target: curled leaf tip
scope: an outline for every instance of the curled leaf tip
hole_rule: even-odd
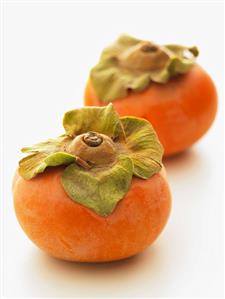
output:
[[[98,63],[91,71],[90,78],[97,95],[101,101],[106,103],[125,97],[130,89],[136,92],[141,91],[148,87],[151,82],[166,83],[169,79],[178,74],[182,74],[189,71],[195,62],[195,57],[197,57],[199,53],[197,47],[188,47],[177,45],[166,45],[162,46],[150,41],[141,40],[127,35],[122,35],[110,46],[104,49]]]
[[[195,46],[189,49],[189,50],[196,58],[199,54],[199,51],[197,47]]]

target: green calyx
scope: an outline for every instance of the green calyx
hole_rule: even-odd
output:
[[[19,161],[19,173],[24,179],[28,180],[33,178],[44,171],[48,166],[54,166],[65,165],[61,178],[61,182],[65,191],[72,200],[92,210],[100,216],[107,216],[111,214],[115,208],[117,204],[125,195],[129,190],[132,180],[133,175],[142,179],[147,179],[160,171],[163,151],[162,147],[150,123],[145,120],[133,117],[124,117],[120,118],[114,109],[112,103],[105,107],[87,107],[70,111],[64,115],[63,123],[65,130],[65,134],[55,139],[50,139],[46,141],[35,145],[31,147],[23,148],[22,151],[31,154]]]
[[[152,42],[140,40],[127,35],[123,35],[116,40],[116,42],[109,47],[103,50],[99,63],[91,70],[90,79],[97,95],[102,102],[108,103],[114,100],[125,97],[128,93],[129,89],[138,93],[148,87],[151,82],[164,83],[168,82],[169,79],[179,74],[183,74],[189,71],[195,62],[195,59],[198,55],[198,49],[195,47],[186,47],[178,45],[167,45],[161,46]]]

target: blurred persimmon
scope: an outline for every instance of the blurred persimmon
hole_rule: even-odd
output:
[[[130,115],[147,119],[153,126],[164,148],[164,155],[167,156],[176,154],[188,148],[203,136],[209,129],[215,117],[217,109],[217,93],[213,82],[209,75],[199,65],[195,63],[195,57],[199,54],[196,47],[190,48],[174,45],[160,46],[150,42],[143,41],[127,36],[122,36],[110,47],[104,50],[99,62],[92,70],[85,91],[84,99],[85,105],[92,106],[103,106],[108,102],[112,102],[115,108],[121,116]]]

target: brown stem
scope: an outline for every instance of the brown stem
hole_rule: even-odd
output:
[[[95,147],[100,145],[103,141],[103,137],[99,134],[95,132],[89,131],[91,132],[86,133],[83,137],[83,141],[86,142],[84,143],[91,147]]]
[[[132,47],[131,47],[124,52],[120,55],[119,60],[120,65],[125,68],[136,71],[152,71],[163,68],[168,61],[169,60],[169,56],[164,49],[164,48],[150,42],[143,41]]]
[[[79,157],[77,155],[76,159],[76,163],[85,169],[90,169],[92,166],[88,163]]]
[[[66,150],[70,153],[78,157],[77,162],[79,165],[87,169],[93,166],[98,166],[107,165],[114,162],[117,156],[116,149],[115,145],[111,138],[103,134],[91,131],[80,135],[75,137],[73,141],[69,145]]]
[[[141,48],[142,53],[143,52],[150,53],[157,52],[159,49],[157,46],[149,44],[150,43],[148,43],[144,44]]]

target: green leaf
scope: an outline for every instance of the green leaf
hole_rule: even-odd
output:
[[[188,72],[194,64],[195,59],[198,55],[198,49],[195,47],[188,47],[177,45],[170,45],[160,46],[153,43],[134,38],[127,35],[123,35],[116,40],[115,43],[103,50],[99,62],[90,72],[90,79],[97,95],[100,100],[105,103],[108,103],[114,100],[126,97],[129,91],[139,92],[147,88],[151,82],[155,82],[165,84],[172,77],[178,74],[182,74]],[[150,49],[155,47],[158,51],[152,52],[147,50],[143,51],[143,45],[147,45]]]
[[[188,71],[192,68],[193,64],[190,60],[186,59],[180,60],[175,57],[176,58],[172,59],[170,64],[168,68],[169,72],[172,76],[175,76],[177,73],[182,74],[186,73]]]
[[[199,55],[199,51],[197,47],[196,46],[192,47],[187,47],[179,45],[172,44],[166,45],[164,46],[175,54],[180,57],[183,57],[184,58],[187,53],[191,54],[192,56],[197,57]]]
[[[31,179],[37,175],[38,174],[43,172],[48,166],[52,166],[67,165],[75,161],[76,157],[67,153],[63,152],[58,152],[50,154],[49,154],[42,152],[38,152],[40,153],[35,153],[28,156],[19,161],[19,173],[23,178],[27,180]]]
[[[124,34],[125,35],[121,35],[118,39],[118,44],[120,44],[120,45],[125,47],[129,46],[133,46],[139,43],[141,40],[131,36]]]
[[[44,142],[38,143],[30,147],[25,147],[20,150],[24,153],[38,153],[36,152],[50,153],[59,151],[63,151],[65,144],[67,144],[70,140],[71,142],[71,138],[65,135],[61,135],[63,136],[60,136],[56,139],[48,139],[48,140]]]
[[[130,158],[132,159],[134,167],[134,175],[139,177],[143,179],[146,179],[150,177],[154,174],[160,171],[162,159],[163,151],[162,145],[161,145],[153,128],[149,122],[143,119],[132,117],[122,117],[121,120],[125,131],[126,137],[126,145],[128,149],[130,154]]]
[[[64,189],[69,196],[71,198],[76,202],[86,207],[91,209],[101,216],[106,216],[112,213],[117,203],[123,198],[130,188],[133,172],[133,165],[131,159],[125,156],[120,156],[117,163],[107,169],[98,169],[94,172],[87,171],[75,164],[69,165],[64,171],[61,179]]]
[[[115,138],[119,137],[124,140],[124,132],[120,120],[119,116],[115,110],[112,104],[110,104],[104,107],[85,107],[80,109],[72,110],[68,112],[64,115],[63,121],[63,125],[67,134],[71,136],[79,135],[87,132],[92,131],[104,134],[111,138]]]

